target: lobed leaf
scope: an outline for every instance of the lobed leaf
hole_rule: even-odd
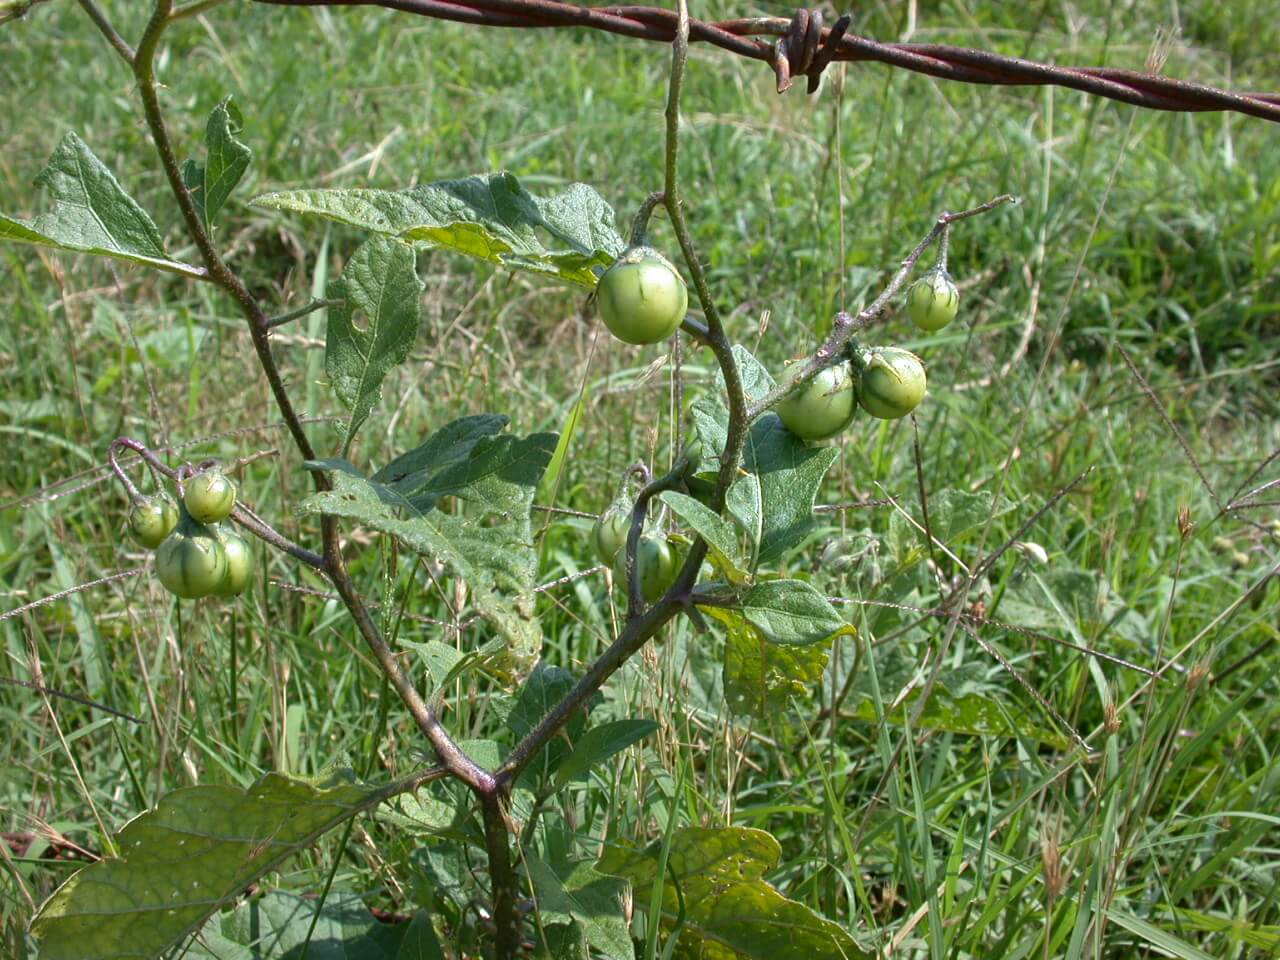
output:
[[[182,175],[202,222],[208,228],[247,169],[253,152],[233,135],[244,126],[241,115],[229,96],[214,108],[207,123],[205,140],[207,161],[204,166],[192,159],[183,164]]]
[[[742,957],[769,960],[782,957],[803,957],[807,960],[851,960],[870,957],[845,930],[798,902],[786,898],[762,878],[777,866],[782,851],[772,835],[757,829],[686,827],[675,831],[668,854],[668,872],[662,876],[662,921],[672,927],[681,919],[679,949],[684,956],[723,960]],[[596,866],[599,871],[627,878],[636,890],[651,890],[657,877],[661,843],[656,843],[643,850],[622,846],[611,849]]]
[[[624,880],[598,872],[591,864],[579,863],[561,876],[550,865],[527,853],[525,862],[537,896],[540,919],[546,925],[576,924],[587,944],[609,960],[634,960],[635,953],[623,907],[626,884]]]
[[[536,434],[526,438],[484,436],[474,444],[465,459],[458,459],[431,477],[425,489],[407,498],[387,493],[392,488],[337,470],[331,474],[334,489],[311,496],[300,506],[304,513],[333,515],[354,520],[392,536],[416,552],[443,563],[469,586],[471,604],[496,628],[506,643],[506,657],[489,663],[490,670],[522,676],[541,653],[541,632],[534,610],[536,559],[530,523],[531,500],[556,442],[553,434]],[[454,515],[431,509],[446,495],[458,498],[463,509]]]
[[[40,940],[42,960],[83,960],[86,944],[92,944],[96,960],[139,960],[161,954],[197,928],[220,907],[239,896],[246,886],[330,829],[407,788],[405,781],[379,787],[360,783],[346,770],[316,780],[269,773],[246,789],[227,786],[196,786],[177,790],[164,797],[157,807],[128,823],[115,838],[119,856],[108,857],[75,873],[45,902],[34,921],[33,931]]]
[[[0,214],[0,238],[53,247],[68,251],[92,254],[142,264],[200,279],[205,277],[204,269],[171,259],[165,252],[160,233],[146,211],[124,191],[111,172],[73,132],[68,132],[54,152],[45,168],[35,179],[35,185],[48,189],[54,200],[51,210],[27,222]]]
[[[741,616],[721,611],[718,619],[726,626],[726,647],[723,668],[724,699],[732,712],[763,718],[786,708],[792,698],[805,697],[812,690],[820,687],[829,656],[829,644],[825,642],[804,646],[771,644]]]
[[[365,189],[306,190],[271,193],[256,198],[253,203],[267,208],[314,215],[408,242],[442,248],[511,268],[551,274],[590,288],[596,285],[597,271],[609,265],[626,245],[614,227],[614,212],[592,188],[579,183],[554,196],[539,199],[525,190],[511,173],[494,173],[425,184],[400,191]],[[547,247],[538,236],[545,231],[559,246]]]

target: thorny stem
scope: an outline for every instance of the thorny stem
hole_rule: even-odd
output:
[[[111,45],[127,64],[132,68],[134,64],[135,52],[115,29],[106,15],[98,6],[95,0],[79,0],[80,5]]]
[[[118,438],[109,448],[108,456],[110,468],[127,491],[132,502],[137,502],[143,499],[143,494],[131,480],[119,464],[117,456],[117,449],[121,446],[126,446],[130,449],[136,449],[131,442],[127,443]]]
[[[221,258],[196,209],[190,193],[185,186],[159,102],[154,66],[155,53],[165,29],[178,17],[201,11],[215,4],[196,2],[174,11],[173,0],[157,0],[140,43],[130,60],[138,85],[146,122],[188,231],[202,257],[211,279],[234,299],[247,320],[254,348],[281,414],[303,459],[314,460],[316,456],[285,388],[269,344],[270,321],[255,297]],[[461,751],[441,725],[435,711],[426,704],[400,666],[351,581],[342,555],[336,519],[328,516],[320,518],[324,552],[319,567],[332,582],[362,636],[419,727],[451,773],[479,794],[494,789],[494,779]],[[95,16],[92,0],[81,1],[109,41],[120,50],[112,36],[119,37],[104,16]],[[320,492],[331,488],[326,475],[313,471],[314,484]],[[298,548],[288,552],[315,565],[316,555]],[[239,520],[260,536],[264,531],[255,529],[257,517],[246,514]]]

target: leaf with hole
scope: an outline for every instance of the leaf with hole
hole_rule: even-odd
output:
[[[416,338],[420,319],[419,299],[423,286],[416,273],[414,251],[409,245],[376,235],[365,242],[347,263],[340,277],[330,283],[327,296],[342,303],[329,311],[325,357],[326,371],[339,397],[352,410],[342,450],[348,452],[356,434],[381,396],[381,384],[391,367],[404,361]]]
[[[684,957],[771,959],[802,956],[806,960],[856,960],[870,957],[843,928],[813,912],[803,904],[786,898],[763,878],[777,867],[782,847],[770,834],[756,829],[686,827],[674,832],[662,881],[661,921],[669,929],[681,920],[679,949]],[[651,890],[657,877],[661,842],[639,849],[620,844],[608,850],[595,868],[601,872],[628,878],[637,896]]]

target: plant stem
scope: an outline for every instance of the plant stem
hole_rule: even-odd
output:
[[[255,350],[281,415],[303,459],[316,460],[314,451],[288,395],[268,341],[270,321],[258,301],[219,255],[184,183],[159,102],[154,66],[155,53],[165,29],[173,22],[173,0],[157,0],[132,62],[146,122],[188,231],[208,270],[210,279],[233,297],[247,321]],[[477,793],[493,792],[495,780],[457,746],[401,668],[351,581],[342,555],[336,519],[328,516],[320,518],[324,551],[321,568],[333,584],[361,634],[416,723],[435,749],[441,763]],[[315,488],[325,491],[331,486],[323,471],[312,471]],[[111,41],[110,24],[94,20]]]
[[[133,50],[116,30],[105,13],[98,6],[95,0],[78,0],[81,7],[100,30],[111,45],[127,64],[132,68],[134,64],[135,54]]]
[[[642,204],[633,220],[629,242],[631,246],[647,245],[647,233],[648,223],[654,209],[664,201],[664,195],[662,191],[657,191],[650,194]]]
[[[486,851],[489,862],[490,881],[493,894],[492,917],[495,927],[495,956],[500,960],[513,960],[521,953],[521,918],[517,908],[518,880],[513,867],[510,853],[509,834],[513,832],[506,816],[504,807],[504,791],[494,790],[481,795],[481,810],[484,827]]]

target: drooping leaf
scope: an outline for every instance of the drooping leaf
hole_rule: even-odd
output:
[[[476,443],[465,460],[458,460],[435,476],[425,494],[433,505],[442,495],[456,497],[462,510],[448,514],[435,510],[405,516],[379,494],[387,488],[339,471],[330,474],[335,489],[309,497],[300,508],[305,512],[350,518],[392,536],[416,552],[439,561],[468,585],[470,601],[481,615],[493,625],[506,643],[506,657],[487,664],[492,671],[520,676],[530,668],[541,650],[541,632],[535,613],[536,560],[529,518],[533,495],[556,441],[553,434],[535,434],[523,439],[507,436],[485,437]],[[408,502],[416,506],[421,502],[416,496]]]
[[[703,537],[710,549],[710,559],[721,575],[734,582],[742,583],[749,579],[749,574],[738,544],[738,538],[732,526],[704,504],[690,496],[672,491],[662,493],[660,498],[684,524]]]
[[[329,830],[407,788],[405,781],[376,787],[358,782],[345,770],[317,779],[292,778],[273,772],[245,789],[227,786],[194,786],[170,792],[156,808],[132,820],[115,838],[120,855],[94,863],[73,875],[43,905],[33,925],[45,960],[82,960],[88,943],[99,960],[129,960],[157,956],[197,928],[220,907],[238,897],[246,886]]]
[[[496,173],[420,185],[401,191],[365,189],[305,190],[266,194],[252,201],[259,206],[319,216],[407,242],[442,248],[512,268],[552,274],[594,289],[597,269],[608,266],[626,245],[615,229],[613,210],[589,187],[578,183],[551,197],[540,198],[528,193],[512,174]],[[550,234],[551,246],[544,245],[539,233]]]
[[[792,698],[804,698],[820,687],[829,654],[830,644],[825,642],[804,646],[772,644],[734,611],[722,612],[718,618],[726,627],[726,646],[723,668],[724,698],[731,711],[740,715],[747,714],[762,718],[785,709]]]
[[[161,235],[149,215],[124,191],[111,172],[73,132],[69,132],[57,147],[44,170],[36,177],[35,184],[48,190],[54,201],[51,209],[27,222],[0,214],[0,238],[53,247],[69,251],[98,255],[146,265],[194,278],[204,278],[204,269],[171,259],[163,249]]]
[[[183,178],[202,221],[208,228],[247,169],[252,155],[251,149],[235,138],[235,134],[243,128],[243,121],[239,110],[232,102],[231,97],[227,97],[213,109],[207,124],[205,140],[207,157],[204,165],[193,159],[186,162],[182,170]]]
[[[356,893],[333,892],[319,909],[313,933],[311,929],[318,905],[316,900],[281,891],[275,891],[237,905],[235,909],[210,920],[184,955],[199,960],[300,960],[304,952],[311,958],[341,958],[345,960],[444,960],[444,954],[427,912],[418,910],[408,921],[393,923],[378,922]]]
[[[663,875],[662,920],[668,928],[676,923],[683,900],[685,924],[681,927],[678,956],[711,960],[732,960],[745,957],[754,960],[775,960],[782,957],[802,957],[806,960],[853,960],[870,957],[845,930],[796,901],[789,900],[762,878],[778,864],[782,851],[776,840],[765,831],[743,828],[686,828],[676,831],[669,850],[668,872]],[[637,892],[652,889],[658,870],[660,843],[642,850],[621,846],[610,849],[596,866],[599,871],[628,878]]]
[[[328,298],[343,302],[329,311],[325,359],[326,371],[340,399],[352,410],[342,451],[348,451],[356,433],[381,397],[381,383],[392,366],[405,360],[416,338],[420,317],[419,297],[424,286],[416,275],[414,250],[409,245],[376,235],[365,242],[348,261],[341,275],[329,285]]]
[[[588,945],[610,960],[634,960],[635,953],[622,903],[626,885],[624,880],[597,872],[591,864],[579,863],[564,876],[557,875],[550,865],[527,853],[525,861],[537,895],[538,907],[543,923],[554,925],[577,922]]]

